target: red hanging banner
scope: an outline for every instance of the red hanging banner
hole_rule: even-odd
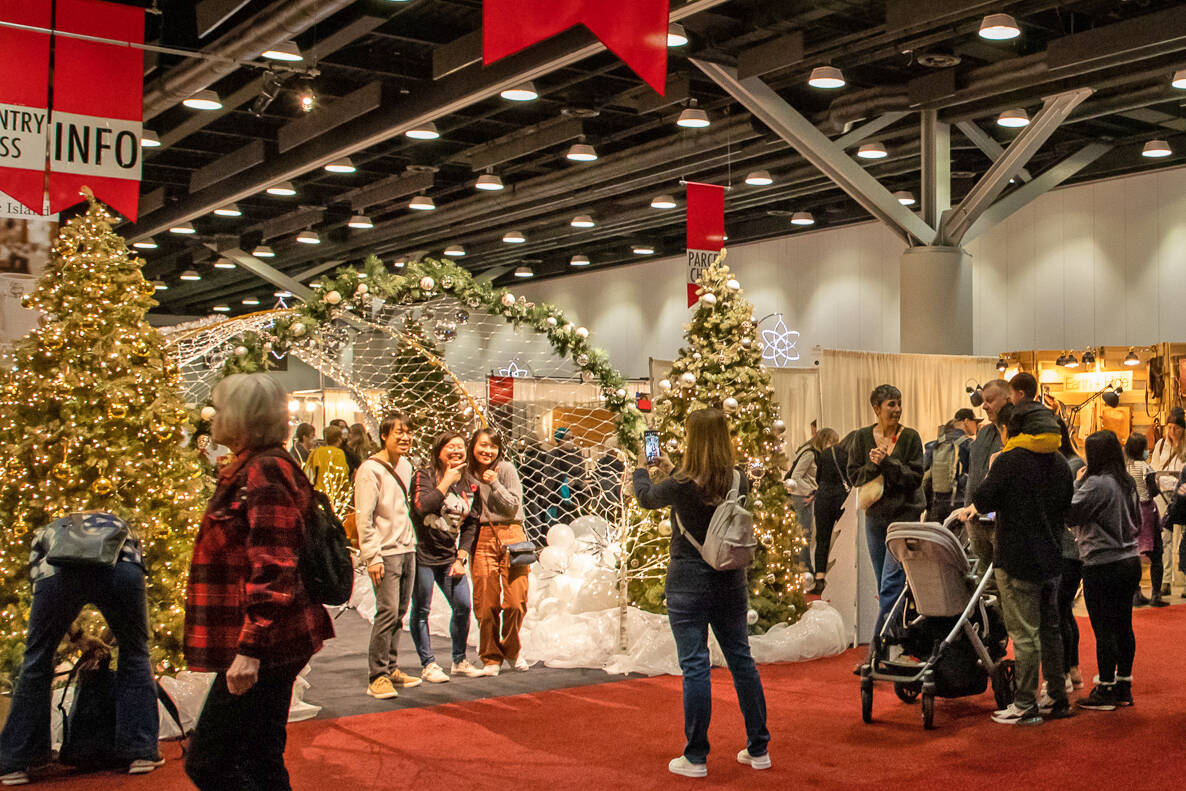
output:
[[[665,95],[667,64],[667,32],[669,21],[669,0],[485,0],[483,21],[484,41],[484,63],[488,65],[582,23],[657,92]]]
[[[687,254],[688,276],[687,290],[688,308],[697,302],[696,289],[696,281],[702,272],[713,262],[724,245],[724,186],[688,182],[687,187]]]
[[[45,185],[47,115],[50,35],[0,26],[0,190],[36,214],[41,215],[43,210]],[[23,0],[0,3],[0,21],[48,29],[51,24],[51,0]]]
[[[487,377],[488,389],[487,398],[489,406],[495,406],[509,404],[514,400],[514,377],[510,376],[497,376],[491,375]]]
[[[80,202],[80,187],[89,186],[95,195],[133,222],[137,216],[141,168],[143,52],[136,48],[54,36],[54,94],[49,135],[50,172],[49,185],[49,212],[56,212]],[[58,31],[94,36],[135,44],[144,43],[144,9],[96,0],[57,0],[56,18]]]

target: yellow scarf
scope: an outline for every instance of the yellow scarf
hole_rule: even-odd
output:
[[[1058,451],[1061,445],[1061,435],[1056,433],[1048,433],[1044,434],[1020,434],[1010,437],[1001,451],[1006,452],[1015,448],[1025,449],[1037,453],[1053,453]]]

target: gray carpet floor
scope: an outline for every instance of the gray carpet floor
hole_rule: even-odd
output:
[[[589,669],[553,669],[538,665],[526,672],[516,672],[504,666],[499,676],[475,678],[455,677],[446,683],[432,684],[425,682],[416,687],[400,690],[397,699],[377,700],[366,695],[367,677],[367,648],[371,625],[352,610],[345,610],[333,621],[337,637],[327,643],[313,659],[307,679],[311,685],[305,696],[305,701],[323,707],[318,717],[323,719],[399,709],[421,707],[597,684],[620,680],[626,677]],[[421,669],[410,635],[404,630],[398,647],[400,668],[406,673],[419,676]],[[448,673],[451,652],[448,639],[433,636],[433,646],[436,659]],[[469,650],[470,662],[478,664],[476,651],[472,646]]]

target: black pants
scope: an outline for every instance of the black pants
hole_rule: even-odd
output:
[[[1117,676],[1131,677],[1135,651],[1135,639],[1132,627],[1132,600],[1140,581],[1141,569],[1139,558],[1133,557],[1111,563],[1083,567],[1084,595],[1090,620],[1096,639],[1097,666],[1101,683],[1111,684]]]
[[[817,577],[826,575],[829,554],[833,530],[843,511],[843,505],[848,493],[842,491],[835,493],[826,493],[817,491],[813,504],[815,528],[815,536],[816,544],[814,556],[814,570]]]
[[[1057,600],[1060,630],[1063,644],[1064,670],[1079,666],[1079,631],[1074,613],[1074,602],[1082,576],[1083,564],[1080,560],[1063,557],[1062,562]]]
[[[286,728],[293,685],[301,666],[260,670],[257,683],[243,695],[235,696],[228,691],[225,672],[217,675],[206,700],[192,737],[185,765],[187,775],[200,791],[290,791],[289,777],[283,759],[286,743]]]
[[[1157,526],[1154,530],[1154,541],[1152,551],[1146,554],[1150,561],[1150,575],[1152,596],[1160,596],[1163,579],[1164,547],[1161,527]]]

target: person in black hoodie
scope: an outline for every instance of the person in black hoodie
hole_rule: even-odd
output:
[[[1037,725],[1043,723],[1038,704],[1039,667],[1046,680],[1052,704],[1048,716],[1058,718],[1072,714],[1066,694],[1062,644],[1057,599],[1061,557],[1060,531],[1064,530],[1072,492],[1072,477],[1066,460],[1058,452],[1038,452],[1023,446],[1009,446],[1015,436],[1011,434],[971,499],[978,513],[995,515],[994,569],[1007,629],[1014,644],[1017,690],[1012,704],[992,714],[993,721],[1004,724]],[[1018,428],[1015,419],[1006,424]]]

